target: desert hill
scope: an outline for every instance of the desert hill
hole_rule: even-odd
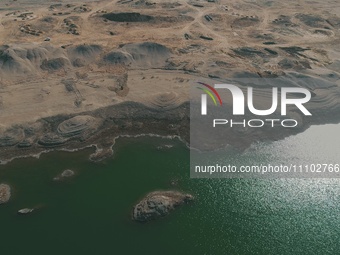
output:
[[[0,146],[8,148],[0,154],[4,159],[16,154],[44,151],[44,146],[49,148],[68,145],[73,148],[87,145],[103,138],[107,129],[113,128],[117,134],[134,134],[140,132],[159,132],[149,124],[165,125],[160,133],[188,137],[183,128],[188,126],[188,104],[190,88],[198,81],[214,84],[244,77],[280,78],[283,85],[287,80],[298,87],[308,88],[314,94],[310,106],[318,115],[314,124],[336,122],[339,118],[340,36],[340,5],[335,1],[243,1],[203,0],[195,1],[155,0],[70,1],[6,0],[0,3]],[[267,87],[259,84],[255,95],[265,104],[270,98]],[[114,116],[125,119],[124,123],[114,120]],[[108,119],[112,119],[114,124],[108,124]],[[173,127],[182,122],[182,127]],[[306,128],[312,123],[304,123]]]

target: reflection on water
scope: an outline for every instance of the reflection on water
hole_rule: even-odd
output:
[[[340,129],[339,125],[326,125],[322,126],[312,126],[303,133],[293,136],[291,136],[283,140],[267,144],[263,143],[259,143],[252,146],[244,155],[250,155],[256,158],[258,156],[266,158],[269,161],[283,164],[299,162],[307,164],[317,164],[330,163],[334,164],[339,163],[340,147],[340,134],[339,136]]]
[[[340,179],[189,179],[189,151],[180,141],[155,138],[139,138],[137,139],[118,139],[115,149],[115,156],[99,164],[88,161],[89,150],[75,153],[57,152],[42,155],[41,159],[28,159],[16,160],[5,166],[0,166],[0,182],[9,183],[13,188],[13,195],[10,203],[0,206],[1,250],[4,254],[20,254],[32,251],[36,254],[106,254],[110,253],[125,254],[200,254],[281,255],[338,254],[340,241]],[[336,126],[329,125],[310,128],[303,134],[270,144],[264,145],[256,144],[241,156],[261,163],[262,158],[280,160],[303,157],[319,160],[334,154],[335,147],[327,148],[327,141],[331,142],[339,138],[333,137],[318,140],[318,134],[330,134],[335,131]],[[158,189],[179,189],[193,194],[197,200],[191,205],[182,207],[167,218],[147,224],[135,224],[130,219],[131,208],[144,194]],[[73,180],[63,183],[56,183],[51,180],[62,171],[68,168],[75,170],[78,174]],[[312,157],[303,150],[303,146],[311,147],[311,142],[317,142],[325,154]],[[34,214],[27,217],[19,217],[16,213],[17,209],[42,205],[40,209]],[[281,152],[288,153],[282,158]],[[235,153],[229,157],[238,157]],[[308,148],[312,153],[314,148]]]
[[[289,178],[293,177],[308,178],[340,178],[340,137],[338,134],[340,130],[339,125],[323,125],[321,126],[313,126],[304,132],[284,139],[279,141],[269,142],[258,142],[253,144],[243,152],[237,151],[231,148],[227,148],[223,150],[208,152],[198,152],[194,150],[191,151],[191,177],[208,178],[233,178],[237,177],[250,178]],[[209,166],[213,166],[213,170],[210,171]],[[200,171],[195,171],[198,165]]]
[[[193,217],[202,217],[199,221],[210,222],[206,225],[213,226],[213,231],[209,231],[210,239],[215,241],[214,250],[243,254],[335,254],[340,240],[340,224],[339,220],[340,208],[340,179],[334,179],[243,179],[203,179],[196,180],[200,187],[200,193],[203,199],[199,214]],[[195,234],[199,239],[204,233]]]

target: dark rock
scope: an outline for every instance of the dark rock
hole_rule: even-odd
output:
[[[326,24],[325,23],[326,20],[316,15],[306,14],[297,14],[296,17],[297,18],[306,25],[312,27],[322,27]]]
[[[284,58],[286,59],[282,59],[278,64],[281,68],[286,69],[302,70],[305,69],[311,69],[310,63],[306,60],[295,60]]]
[[[292,27],[297,25],[291,22],[291,17],[284,15],[280,15],[280,16],[272,22],[277,25],[287,26],[285,27],[289,26]]]
[[[111,64],[120,64],[129,65],[133,60],[131,56],[128,53],[117,50],[114,50],[105,55],[103,58],[104,63]]]
[[[259,77],[264,78],[277,78],[277,77],[285,75],[285,73],[281,71],[276,71],[278,72],[267,70],[263,71],[258,72]]]
[[[264,45],[275,45],[276,43],[277,42],[269,41],[267,42],[263,42]]]
[[[268,48],[264,48],[265,52],[266,51],[272,55],[277,55],[279,54],[275,51]]]
[[[134,207],[133,212],[132,219],[139,222],[146,222],[157,219],[163,217],[167,215],[177,207],[181,205],[189,202],[193,200],[193,196],[189,194],[185,194],[177,191],[156,191],[148,194]]]
[[[75,87],[76,83],[74,79],[70,78],[71,79],[65,79],[61,80],[61,83],[64,84],[65,88],[68,92],[73,92],[75,91]]]
[[[27,148],[32,146],[32,141],[28,140],[30,139],[26,139],[24,140],[17,145],[19,148]]]
[[[213,38],[201,35],[200,38],[206,40],[213,40]]]
[[[340,28],[340,17],[339,17],[335,15],[331,17],[326,20],[326,22],[330,25],[335,28]]]
[[[332,32],[327,30],[316,29],[313,33],[316,34],[327,36],[332,36]]]
[[[232,24],[232,27],[236,28],[240,28],[254,26],[259,22],[259,19],[256,17],[250,17],[249,16],[240,18],[234,20]]]
[[[212,74],[208,74],[208,77],[214,79],[219,79],[220,77]]]
[[[131,12],[124,12],[122,13],[109,13],[101,15],[108,20],[118,22],[148,22],[154,19],[152,16],[140,14],[141,13]]]
[[[213,20],[211,16],[209,15],[205,15],[204,18],[209,22]]]
[[[44,60],[41,65],[42,66],[40,66],[42,70],[49,71],[54,71],[59,70],[63,68],[68,64],[68,60],[64,58],[54,58],[56,59]]]
[[[254,38],[266,40],[273,40],[274,38],[275,37],[271,34],[256,34],[255,33]]]
[[[231,68],[235,66],[231,63],[223,61],[218,61],[214,62],[220,67],[225,68]]]
[[[302,51],[303,52],[311,49],[307,48],[302,48],[298,46],[292,46],[290,47],[280,47],[280,49],[284,50],[286,52],[291,55],[295,56],[296,55],[300,55]]]
[[[235,53],[240,56],[245,57],[252,57],[256,56],[265,57],[265,53],[261,51],[254,48],[248,47],[240,47],[242,48],[232,49],[234,53]]]
[[[43,22],[50,23],[56,22],[56,19],[50,16],[46,16],[48,17],[44,17],[40,20]]]
[[[186,40],[190,39],[191,37],[189,34],[185,33],[184,36]]]
[[[236,72],[233,76],[233,78],[258,78],[261,77],[257,74],[259,73],[252,73],[248,71],[245,71],[241,72]]]
[[[80,58],[76,58],[72,63],[73,66],[76,67],[82,67],[86,65],[87,64],[86,60]]]

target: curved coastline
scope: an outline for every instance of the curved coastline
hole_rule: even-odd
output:
[[[0,164],[3,165],[17,158],[33,157],[39,158],[42,153],[47,153],[53,151],[67,151],[69,152],[82,150],[88,148],[95,147],[95,152],[90,155],[91,161],[100,161],[113,155],[113,147],[117,139],[124,137],[129,137],[134,138],[144,136],[167,138],[170,139],[177,138],[186,145],[189,149],[202,149],[190,144],[190,119],[189,102],[186,102],[172,109],[163,110],[153,109],[142,104],[133,102],[125,102],[120,104],[107,107],[91,112],[87,112],[80,115],[66,115],[49,117],[38,121],[42,128],[28,138],[34,142],[28,147],[19,147],[20,140],[15,145],[3,146],[4,149],[0,151]],[[66,120],[83,115],[92,115],[102,120],[102,125],[85,137],[78,134],[70,138],[61,144],[44,145],[39,143],[39,139],[47,134],[57,135],[57,127]],[[335,111],[327,112],[320,111],[314,119],[310,122],[304,121],[304,125],[300,128],[281,133],[266,133],[266,129],[254,140],[250,133],[247,142],[230,140],[226,139],[234,134],[226,131],[226,138],[224,146],[232,146],[243,150],[249,147],[253,142],[258,141],[279,140],[291,135],[295,135],[304,131],[312,125],[317,125],[335,123],[340,123],[340,115],[336,107]],[[29,128],[30,124],[20,126],[24,130]],[[243,134],[247,139],[247,133]]]

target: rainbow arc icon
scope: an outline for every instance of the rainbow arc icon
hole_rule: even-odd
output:
[[[202,85],[207,88],[196,87],[199,89],[203,91],[210,96],[210,97],[213,101],[216,106],[217,106],[217,101],[218,100],[220,105],[222,106],[222,101],[220,96],[216,90],[216,89],[209,85],[201,82],[196,82],[201,85]],[[217,98],[217,100],[215,99]]]
[[[196,87],[199,89],[205,92],[207,94],[202,94],[201,97],[201,114],[203,115],[207,115],[207,96],[208,94],[216,106],[218,105],[217,100],[222,107],[222,101],[220,96],[216,90],[216,89],[211,86],[208,84],[200,82],[196,82],[199,84],[205,87],[201,88],[203,87]]]

